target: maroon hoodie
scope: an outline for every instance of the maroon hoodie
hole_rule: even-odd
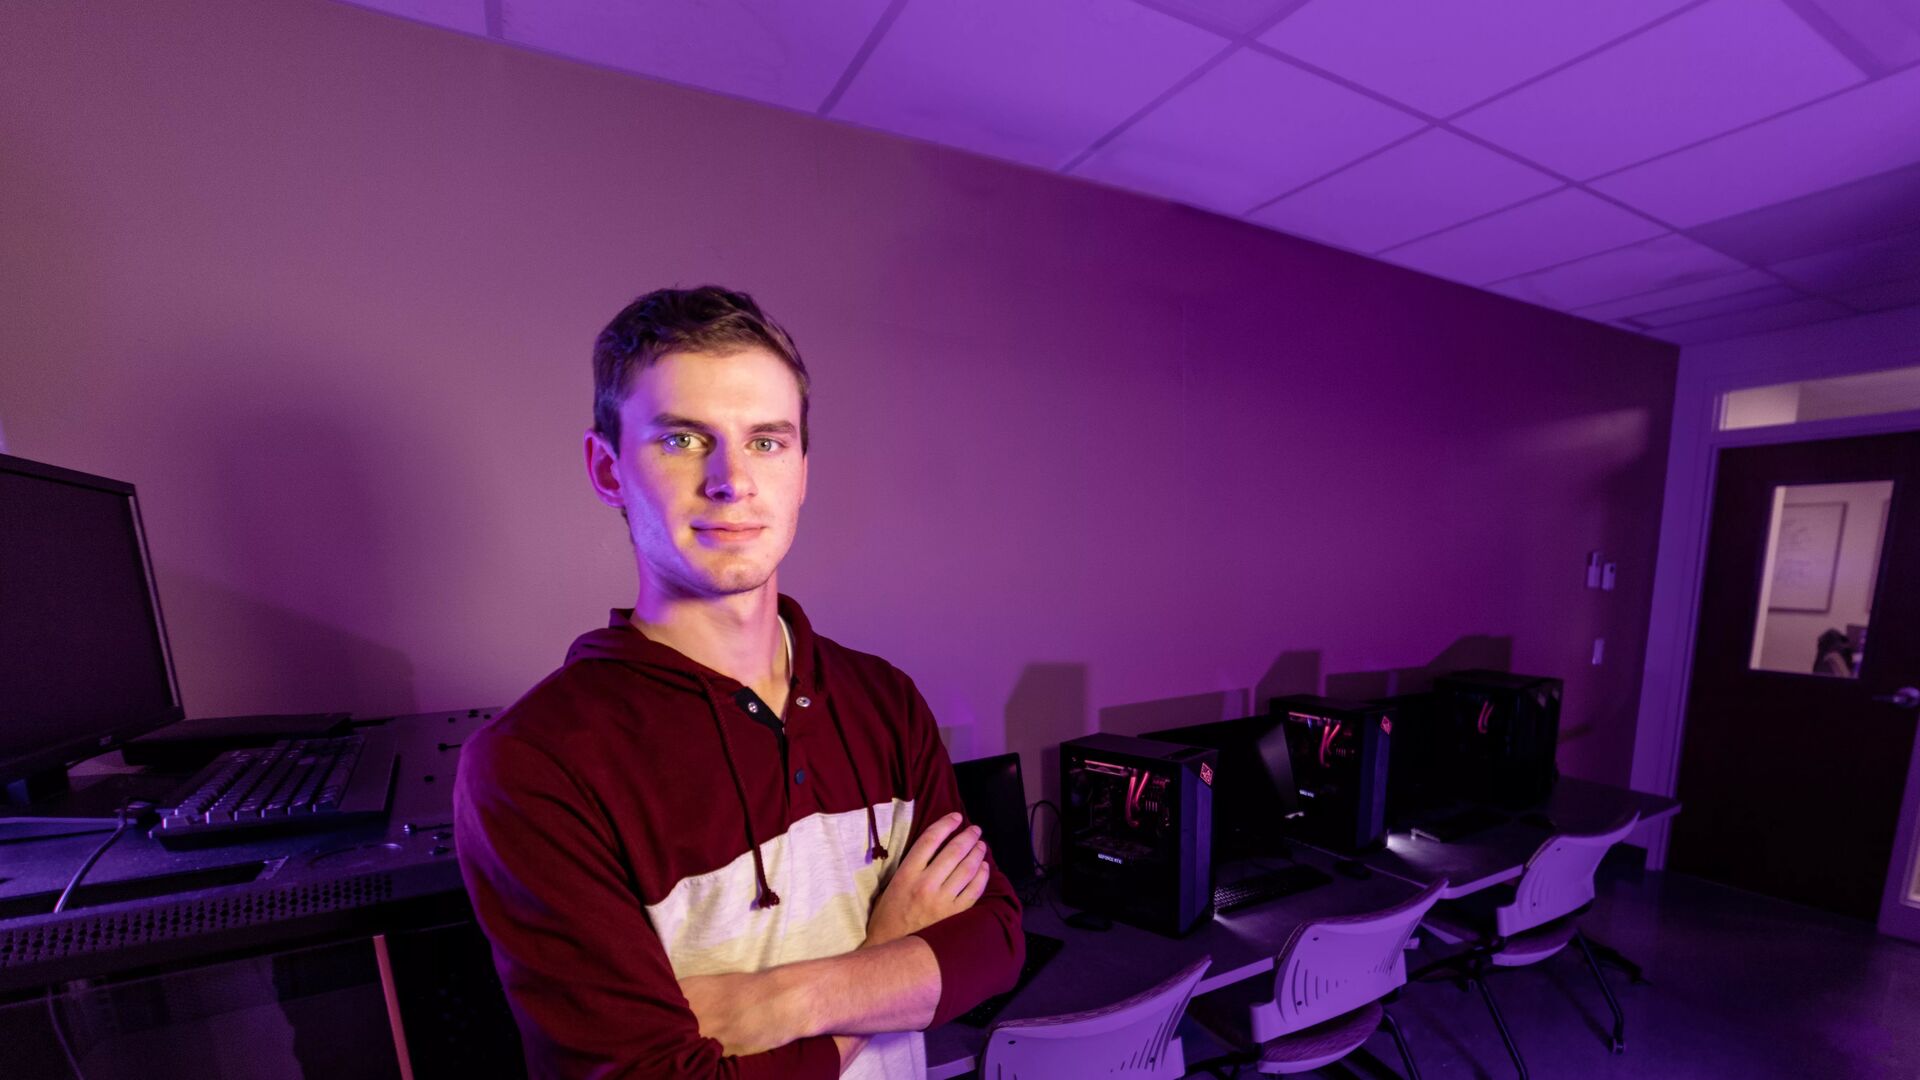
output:
[[[534,1077],[834,1077],[840,1073],[831,1037],[812,1037],[760,1055],[724,1058],[718,1041],[702,1037],[676,980],[684,976],[749,971],[850,951],[862,943],[872,902],[924,825],[961,808],[953,773],[928,707],[910,679],[884,661],[817,636],[797,604],[782,595],[778,605],[794,636],[793,684],[782,725],[750,689],[639,633],[624,610],[574,642],[564,665],[465,744],[454,795],[458,855],[464,878],[521,1031]],[[998,868],[974,908],[918,932],[934,952],[942,978],[935,1026],[1012,985],[1024,957],[1018,900]],[[914,1076],[925,1067],[920,1034],[878,1035],[850,1068],[848,1076]]]

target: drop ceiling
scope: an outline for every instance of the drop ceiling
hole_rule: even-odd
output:
[[[355,0],[359,5],[548,53],[948,146],[1176,201],[1653,337],[1689,345],[1920,303],[1920,0],[737,0]]]

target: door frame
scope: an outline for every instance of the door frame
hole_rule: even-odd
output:
[[[1708,552],[1708,531],[1719,453],[1723,448],[1920,431],[1920,410],[1725,431],[1718,430],[1725,394],[1737,390],[1920,365],[1920,306],[1682,350],[1678,365],[1668,463],[1630,782],[1636,790],[1672,797],[1676,791],[1701,592]],[[1670,825],[1664,820],[1638,827],[1630,841],[1647,849],[1649,869],[1665,867]],[[1913,842],[1903,820],[1896,848],[1904,858]],[[1910,772],[1905,801],[1909,810],[1917,796],[1914,772]]]

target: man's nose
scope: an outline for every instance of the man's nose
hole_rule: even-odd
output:
[[[715,450],[709,457],[705,476],[704,493],[707,498],[718,501],[733,501],[756,493],[745,453],[723,447]]]

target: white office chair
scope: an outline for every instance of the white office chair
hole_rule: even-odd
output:
[[[1110,1006],[1084,1012],[998,1023],[990,1032],[979,1075],[986,1080],[1068,1080],[1118,1076],[1152,1080],[1175,1080],[1186,1073],[1182,1044],[1175,1031],[1194,990],[1212,960],[1205,956],[1155,987]]]
[[[1444,878],[1403,903],[1376,912],[1318,920],[1299,926],[1277,955],[1271,999],[1247,1003],[1229,991],[1196,1001],[1193,1016],[1203,1027],[1242,1053],[1226,1063],[1253,1062],[1262,1074],[1289,1074],[1310,1071],[1348,1056],[1385,1024],[1411,1078],[1418,1080],[1418,1070],[1403,1035],[1383,1004],[1407,981],[1404,956],[1412,933],[1448,885]]]
[[[1615,824],[1595,833],[1552,835],[1534,852],[1509,897],[1493,906],[1490,913],[1464,905],[1438,908],[1427,916],[1422,927],[1446,944],[1471,944],[1471,949],[1426,968],[1455,967],[1480,991],[1522,1080],[1528,1077],[1525,1062],[1484,978],[1489,967],[1521,967],[1547,960],[1573,943],[1578,945],[1604,995],[1615,1022],[1609,1047],[1617,1054],[1624,1050],[1624,1016],[1584,936],[1578,931],[1577,918],[1595,899],[1594,876],[1608,849],[1625,838],[1638,821],[1632,812]]]

